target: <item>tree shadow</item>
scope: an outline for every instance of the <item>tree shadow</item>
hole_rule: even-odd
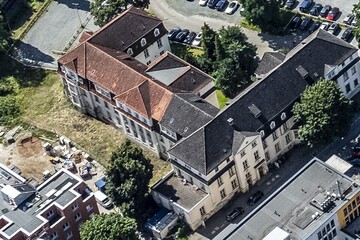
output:
[[[81,10],[86,11],[90,11],[90,2],[86,0],[54,0],[59,4],[63,4],[69,7],[69,8]]]
[[[9,9],[5,12],[4,11],[4,15],[11,28],[11,30],[16,30],[24,25],[31,17],[34,13],[31,7],[25,4],[25,2],[20,0],[16,0],[18,1],[14,1],[14,2]]]

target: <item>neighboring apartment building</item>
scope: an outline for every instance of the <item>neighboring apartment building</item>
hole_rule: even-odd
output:
[[[75,107],[81,111],[111,124],[122,131],[130,138],[153,151],[158,155],[167,158],[166,150],[181,138],[190,134],[206,122],[198,121],[192,116],[188,116],[192,126],[182,125],[183,129],[171,129],[172,124],[176,117],[168,117],[168,107],[176,105],[180,102],[202,112],[200,105],[211,111],[211,119],[217,112],[217,108],[209,105],[204,99],[217,103],[214,83],[212,78],[198,69],[170,53],[170,47],[167,35],[167,31],[160,20],[139,9],[131,8],[94,33],[87,33],[81,38],[82,42],[76,47],[59,59],[59,72],[65,87],[65,91]]]
[[[36,187],[32,186],[22,177],[3,165],[0,165],[0,190],[2,198],[0,202],[1,211],[0,220],[0,239],[22,240],[29,239],[80,239],[79,232],[81,224],[88,220],[95,214],[99,214],[95,198],[82,179],[64,169],[60,170],[40,185]]]
[[[345,235],[345,230],[347,225],[358,220],[360,209],[360,189],[359,182],[355,181],[331,167],[317,158],[315,158],[305,166],[274,193],[270,196],[257,208],[237,224],[236,228],[230,233],[221,233],[214,239],[243,240],[255,239],[260,240],[262,239],[267,240],[273,239],[282,240],[330,240],[335,239],[348,240],[353,239]],[[359,225],[357,227],[359,231]]]
[[[286,152],[299,142],[297,130],[292,113],[293,106],[307,86],[314,83],[321,77],[337,81],[346,95],[350,97],[359,91],[360,87],[355,84],[359,78],[360,67],[359,63],[358,50],[348,43],[320,29],[312,34],[292,50],[285,56],[270,56],[270,60],[276,58],[276,63],[271,65],[276,68],[262,72],[263,78],[250,86],[237,96],[231,103],[211,120],[190,135],[182,139],[168,151],[173,170],[152,188],[154,199],[163,206],[174,211],[185,218],[186,222],[195,229],[225,204],[238,192],[245,192],[268,172],[268,164],[278,165]],[[348,82],[350,82],[350,91],[346,91]],[[171,191],[171,189],[183,189],[178,191]],[[335,74],[330,76],[330,71]]]

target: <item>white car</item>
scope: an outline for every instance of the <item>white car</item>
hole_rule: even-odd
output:
[[[238,9],[239,5],[238,1],[232,1],[228,6],[225,11],[226,14],[232,14]]]
[[[323,22],[320,27],[320,29],[323,29],[327,31],[329,29],[330,25],[328,22]]]
[[[199,0],[199,5],[202,6],[206,6],[208,1],[209,0]]]
[[[202,32],[199,32],[194,39],[192,43],[193,46],[200,46],[202,38]]]

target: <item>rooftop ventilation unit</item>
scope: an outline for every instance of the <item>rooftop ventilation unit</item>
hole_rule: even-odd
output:
[[[250,111],[254,116],[256,118],[257,118],[261,116],[261,112],[259,108],[254,104],[252,104],[248,107]]]

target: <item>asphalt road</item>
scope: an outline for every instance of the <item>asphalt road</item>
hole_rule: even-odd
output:
[[[59,56],[52,53],[53,50],[62,50],[67,43],[85,20],[89,14],[89,1],[85,0],[54,0],[48,8],[46,13],[38,20],[25,37],[17,46],[17,53],[27,62],[42,66],[44,64],[49,66],[54,65],[56,66],[56,59]]]

